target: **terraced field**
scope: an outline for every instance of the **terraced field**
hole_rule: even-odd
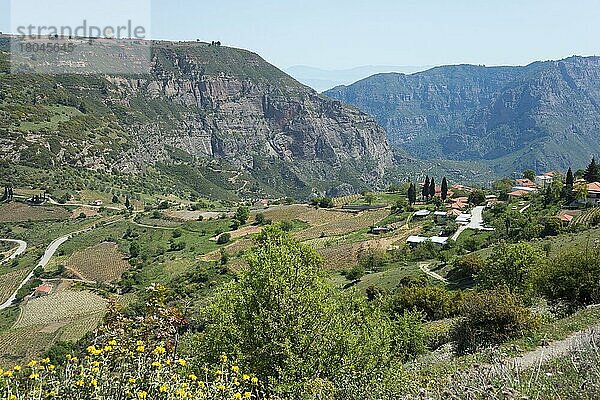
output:
[[[105,242],[75,253],[68,259],[65,266],[83,279],[98,282],[112,282],[120,279],[121,275],[129,268],[129,264],[126,259],[124,254],[120,253],[116,243]]]
[[[57,206],[30,206],[23,203],[11,202],[0,206],[0,222],[18,222],[35,221],[58,220],[68,219],[71,215],[65,208]]]
[[[600,218],[600,207],[596,207],[589,210],[584,211],[573,219],[572,224],[579,224],[589,226],[599,218]]]
[[[23,306],[21,315],[12,329],[17,329],[42,325],[46,327],[65,322],[65,324],[81,318],[86,318],[90,316],[103,313],[106,308],[106,301],[101,297],[90,292],[82,291],[64,290],[64,291],[47,296],[30,300]]]
[[[106,310],[106,303],[104,299],[90,292],[81,292],[65,289],[45,297],[30,300],[21,307],[21,315],[12,328],[0,334],[0,367],[7,368],[24,360],[38,357],[46,351],[55,341],[76,341],[95,328],[101,320]]]
[[[12,270],[0,276],[0,304],[4,303],[14,292],[22,281],[28,275],[29,271],[26,269],[15,269],[17,270]]]
[[[308,240],[326,236],[342,236],[374,225],[389,215],[389,211],[381,208],[380,210],[366,211],[357,214],[335,211],[329,211],[326,218],[321,218],[320,223],[312,223],[307,221],[311,227],[296,234],[296,237],[302,240]]]

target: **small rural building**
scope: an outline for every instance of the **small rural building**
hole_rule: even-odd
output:
[[[432,213],[428,210],[420,210],[416,212],[415,212],[414,216],[417,217],[421,218],[429,216]]]
[[[378,235],[381,234],[388,233],[392,230],[390,228],[386,226],[387,227],[372,227],[370,231],[370,233]]]
[[[543,175],[537,176],[535,178],[535,184],[537,188],[544,190],[551,185],[554,181],[554,173],[552,172],[548,172]]]
[[[94,206],[98,206],[99,207],[103,205],[103,201],[101,200],[95,200],[93,203]]]
[[[593,182],[587,184],[588,190],[587,198],[585,199],[585,203],[589,205],[600,205],[600,182]],[[584,201],[579,201],[582,202]]]
[[[536,187],[536,183],[527,178],[523,178],[521,179],[516,179],[516,182],[517,186],[522,187],[535,189]]]
[[[511,201],[524,196],[532,193],[533,192],[529,190],[525,190],[522,188],[513,188],[514,190],[508,194],[509,201]]]
[[[33,297],[41,297],[49,295],[52,291],[53,287],[51,285],[47,284],[42,284],[36,288],[33,294]]]
[[[440,246],[443,246],[447,244],[448,244],[449,237],[443,237],[435,236],[428,238],[429,237],[415,236],[411,236],[407,239],[407,243],[412,247],[415,247],[420,244],[424,243],[428,241]]]

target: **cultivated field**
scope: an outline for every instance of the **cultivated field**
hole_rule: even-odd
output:
[[[125,258],[124,254],[120,253],[115,243],[104,242],[97,245],[75,253],[68,259],[65,266],[83,279],[98,282],[110,282],[119,280],[122,274],[129,268],[129,264]]]
[[[308,240],[326,236],[341,236],[375,225],[384,218],[389,215],[389,210],[381,209],[372,211],[365,211],[357,214],[337,211],[321,211],[322,215],[319,216],[319,222],[314,222],[304,221],[309,223],[311,227],[302,231],[297,233],[295,236],[302,240]]]
[[[68,219],[71,215],[66,209],[58,206],[30,206],[22,203],[14,202],[0,205],[0,222],[20,222],[33,221],[56,220]]]
[[[573,219],[572,224],[581,224],[587,226],[589,226],[596,218],[600,218],[600,207],[596,207],[589,210],[584,211]]]
[[[15,270],[12,270],[0,276],[0,303],[4,303],[14,292],[22,281],[28,275],[29,271],[26,269],[19,269]]]
[[[90,292],[82,291],[64,290],[64,291],[46,296],[30,300],[23,306],[21,315],[15,324],[13,328],[14,329],[43,325],[49,327],[65,322],[66,323],[86,317],[103,313],[106,307],[106,301],[101,297]]]
[[[106,303],[104,299],[90,292],[80,292],[64,289],[48,296],[30,300],[22,306],[20,316],[12,328],[0,334],[0,366],[6,368],[24,361],[24,360],[38,357],[42,354],[54,343],[61,340],[70,341],[76,341],[95,328],[101,320],[106,310]]]

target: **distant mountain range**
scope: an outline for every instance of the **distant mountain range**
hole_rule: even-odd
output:
[[[489,67],[469,65],[444,66],[409,75],[394,73],[378,74],[348,86],[340,86],[324,93],[329,96],[353,105],[372,115],[386,129],[391,143],[406,150],[413,156],[424,159],[483,160],[500,174],[531,168],[539,172],[551,169],[565,169],[570,166],[583,166],[593,154],[600,155],[600,57],[572,57],[558,61],[536,62],[526,66],[504,67]]]
[[[376,74],[393,72],[409,74],[425,70],[431,67],[407,66],[362,66],[350,69],[334,70],[329,70],[306,66],[295,66],[285,69],[285,72],[306,85],[320,92],[342,85],[348,85]]]

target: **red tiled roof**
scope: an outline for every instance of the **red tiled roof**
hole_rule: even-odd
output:
[[[593,182],[588,184],[588,192],[591,192],[600,193],[600,183],[598,182]]]
[[[52,288],[51,286],[44,284],[42,284],[36,288],[36,292],[42,293],[46,293],[47,294],[51,292]]]
[[[522,178],[524,179],[517,179],[516,181],[519,186],[528,187],[536,187],[535,183],[528,179],[526,178]]]
[[[519,197],[530,193],[530,192],[523,190],[517,190],[507,194],[510,196],[515,197]]]

